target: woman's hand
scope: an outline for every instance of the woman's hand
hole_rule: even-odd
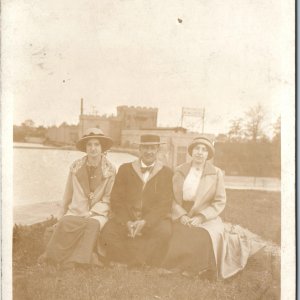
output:
[[[196,216],[192,218],[190,218],[189,225],[192,226],[197,227],[201,226],[201,225],[205,220],[205,218],[203,216],[199,215],[200,216]]]
[[[186,215],[184,215],[180,217],[180,220],[181,224],[186,225],[188,225],[189,221],[190,223],[190,218]]]
[[[89,217],[92,217],[97,215],[95,212],[91,211],[89,211]]]

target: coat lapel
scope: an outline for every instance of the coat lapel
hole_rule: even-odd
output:
[[[215,180],[216,171],[214,167],[208,162],[206,162],[201,179],[200,180],[194,200],[194,204],[190,212],[190,215],[192,215],[196,212],[203,202],[206,196],[214,185],[216,181]]]
[[[191,162],[186,162],[188,163],[185,163],[181,165],[176,168],[176,171],[182,174],[185,179],[188,174],[192,165]]]
[[[137,160],[132,162],[132,166],[134,170],[141,180],[143,182],[144,182],[143,179],[143,175],[141,171],[141,167],[140,160]]]
[[[90,189],[89,184],[88,174],[86,166],[86,163],[84,163],[81,167],[76,173],[75,175],[84,192],[84,194],[88,197],[90,193]]]
[[[157,175],[158,172],[162,169],[163,165],[161,162],[157,161],[156,161],[154,166],[147,180],[148,183],[153,177]]]
[[[71,167],[71,171],[74,175],[82,188],[83,192],[88,199],[90,199],[90,194],[91,192],[89,182],[89,177],[87,167],[87,155],[74,163]],[[97,195],[103,188],[105,181],[111,176],[115,176],[115,168],[103,154],[100,162],[95,171],[97,175],[95,184],[96,188],[93,195]],[[91,205],[99,199],[93,198]]]
[[[157,161],[156,161],[150,174],[145,184],[151,180],[162,168],[163,166],[161,162]],[[141,165],[140,160],[135,160],[137,161],[132,162],[132,166],[134,170],[141,180],[144,183],[142,171],[141,173]]]

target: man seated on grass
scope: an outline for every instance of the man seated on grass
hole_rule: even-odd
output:
[[[160,144],[161,144],[159,136],[153,135],[142,135],[139,143],[140,158],[132,163],[125,163],[119,168],[111,194],[111,205],[112,217],[107,223],[103,229],[102,234],[102,243],[106,251],[108,261],[116,261],[127,264],[132,267],[146,265],[158,265],[164,254],[170,237],[172,232],[171,221],[169,217],[171,209],[173,192],[172,189],[172,171],[157,160],[157,156]]]

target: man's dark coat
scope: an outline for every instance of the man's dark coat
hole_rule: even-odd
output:
[[[133,221],[139,219],[144,219],[146,222],[145,229],[153,227],[161,220],[168,218],[170,215],[173,197],[172,178],[173,173],[168,167],[164,166],[160,163],[156,162],[146,183],[144,183],[139,159],[132,163],[128,163],[124,164],[119,168],[111,194],[111,208],[114,219],[119,223],[125,225],[129,220]]]

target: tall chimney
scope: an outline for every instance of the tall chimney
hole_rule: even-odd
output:
[[[81,103],[80,114],[83,115],[83,98],[81,98]]]

